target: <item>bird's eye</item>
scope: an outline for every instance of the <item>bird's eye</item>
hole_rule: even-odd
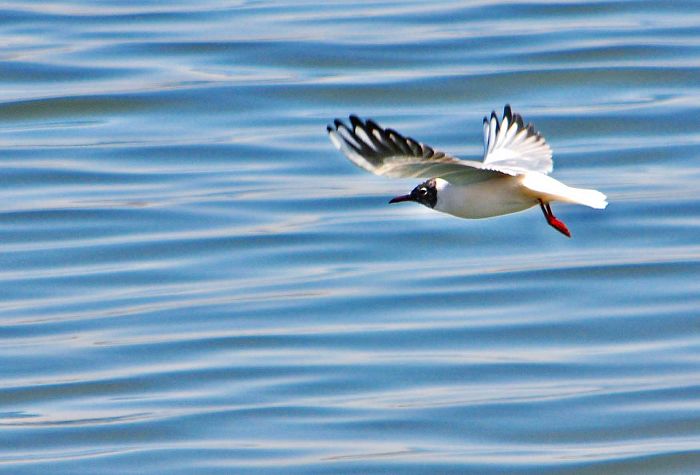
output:
[[[427,188],[420,188],[419,191],[420,195],[423,196],[427,195],[428,191]]]

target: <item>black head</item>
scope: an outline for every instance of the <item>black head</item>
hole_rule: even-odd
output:
[[[430,179],[414,188],[410,194],[396,197],[389,201],[391,203],[395,203],[405,201],[413,201],[424,205],[431,208],[434,208],[437,202],[437,191],[435,179]]]

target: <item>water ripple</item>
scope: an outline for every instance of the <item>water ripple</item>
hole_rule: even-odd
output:
[[[700,463],[697,309],[699,303],[698,189],[700,142],[693,119],[699,107],[697,2],[608,1],[342,2],[326,5],[306,1],[248,2],[215,0],[148,4],[78,1],[41,4],[8,1],[0,7],[0,146],[3,150],[0,216],[0,376],[0,467],[13,473],[137,472],[142,473],[691,473]],[[568,241],[550,230],[537,209],[491,220],[459,221],[416,206],[388,206],[387,199],[415,187],[413,180],[389,181],[362,173],[337,154],[325,137],[325,123],[356,112],[452,153],[471,158],[481,155],[481,117],[507,102],[538,126],[555,150],[556,176],[571,185],[600,188],[612,204],[603,212],[565,205],[555,209],[575,235]]]

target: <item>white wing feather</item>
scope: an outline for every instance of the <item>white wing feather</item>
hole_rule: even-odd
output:
[[[483,160],[484,168],[494,169],[511,174],[520,174],[532,171],[547,174],[553,170],[552,152],[545,140],[534,128],[531,124],[524,125],[522,117],[516,113],[512,113],[510,106],[505,105],[503,117],[500,124],[494,110],[489,117],[484,117],[484,155]]]

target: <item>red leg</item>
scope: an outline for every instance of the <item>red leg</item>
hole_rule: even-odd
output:
[[[572,237],[568,229],[565,224],[554,216],[549,203],[545,203],[541,200],[539,200],[540,206],[547,221],[549,225],[568,237]]]

